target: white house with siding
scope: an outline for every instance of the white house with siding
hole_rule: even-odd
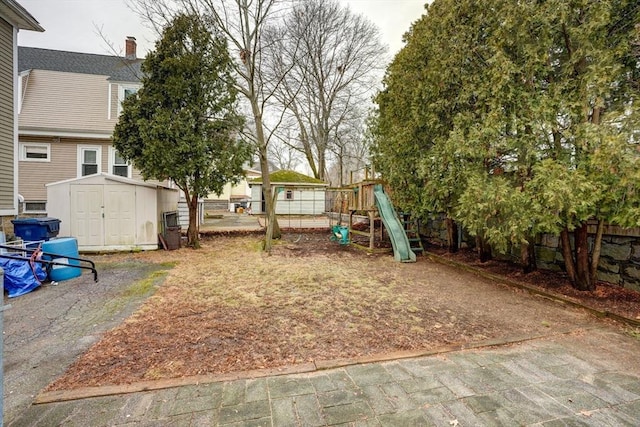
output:
[[[0,207],[1,231],[10,226],[10,221],[18,212],[18,177],[17,173],[18,123],[18,113],[19,97],[17,71],[17,49],[17,35],[19,30],[29,30],[41,32],[44,30],[32,15],[27,12],[20,4],[12,0],[0,0]]]
[[[225,185],[221,194],[210,193],[204,200],[204,209],[214,211],[227,210],[234,212],[236,208],[241,206],[246,208],[251,199],[251,189],[249,182],[261,176],[260,171],[255,169],[245,168],[245,176],[235,185],[228,183]]]
[[[135,179],[141,178],[137,171],[124,161],[112,147],[111,137],[121,111],[121,101],[141,87],[141,65],[143,60],[137,58],[135,37],[127,37],[125,57],[71,52],[28,47],[18,47],[19,128],[18,164],[19,176],[19,192],[24,198],[24,213],[47,214],[47,192],[44,184],[95,174],[105,173]]]

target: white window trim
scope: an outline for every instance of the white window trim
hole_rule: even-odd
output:
[[[113,84],[112,83],[108,83],[108,87],[107,104],[107,119],[111,121],[112,115],[112,88]]]
[[[19,144],[19,160],[29,162],[51,162],[51,147],[50,143],[21,142]],[[47,159],[39,159],[27,158],[27,147],[46,147],[47,151]]]
[[[112,146],[109,146],[108,155],[108,173],[114,176],[113,172],[113,168],[115,165],[115,154],[117,150]],[[127,164],[128,167],[127,172],[127,178],[132,178],[132,167],[130,163]]]
[[[133,90],[138,91],[142,86],[143,85],[129,84],[118,84],[118,108],[117,113],[119,116],[122,111],[122,104],[125,98],[125,90]]]
[[[102,147],[93,145],[77,145],[77,177],[82,177],[83,151],[86,150],[96,150],[97,152],[96,156],[97,168],[97,174],[99,174],[103,171],[101,170],[102,162]]]
[[[30,201],[25,201],[23,204],[24,208],[23,213],[41,214],[47,212],[47,202],[43,200],[28,200]],[[27,203],[44,203],[45,205],[45,209],[43,210],[28,210],[26,209]]]
[[[31,70],[27,70],[18,74],[17,82],[18,86],[18,114],[22,113],[22,107],[24,98],[27,88]],[[23,80],[26,81],[23,86]]]

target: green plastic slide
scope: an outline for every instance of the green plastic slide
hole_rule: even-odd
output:
[[[383,223],[389,234],[394,252],[394,257],[396,261],[405,262],[416,262],[416,256],[410,247],[410,243],[405,232],[404,228],[399,220],[391,202],[384,191],[382,185],[374,185],[374,194],[378,211]]]

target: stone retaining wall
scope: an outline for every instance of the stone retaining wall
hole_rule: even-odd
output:
[[[640,291],[640,237],[605,235],[601,247],[601,254],[598,267],[598,276],[601,281],[624,286],[624,287]],[[537,265],[541,268],[555,270],[565,270],[558,237],[545,235],[540,237],[536,247]],[[590,249],[593,245],[593,236],[589,236]]]
[[[598,268],[598,277],[602,281],[623,286],[623,287],[640,291],[640,229],[624,229],[614,226],[607,226],[603,240],[601,248],[601,255]],[[545,234],[537,237],[536,244],[536,259],[538,268],[557,271],[564,271],[564,263],[561,251],[559,237]],[[421,225],[421,234],[431,243],[444,246],[447,244],[446,224],[443,218],[437,217],[428,220]],[[463,231],[461,247],[475,247],[475,240]],[[519,247],[511,254],[495,254],[496,257],[518,262]],[[593,235],[589,235],[590,250],[593,245]],[[595,225],[590,225],[590,232],[595,232]]]

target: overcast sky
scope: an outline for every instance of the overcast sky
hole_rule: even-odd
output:
[[[154,47],[155,35],[141,23],[138,17],[127,8],[124,0],[17,0],[43,26],[46,31],[42,33],[20,30],[18,39],[19,45],[69,51],[104,54],[113,54],[106,42],[99,36],[97,28],[101,28],[107,39],[111,41],[118,54],[123,54],[125,37],[130,36],[136,37],[138,46],[138,57],[144,57],[148,51]],[[424,11],[425,0],[338,0],[344,4],[349,5],[352,11],[365,15],[380,28],[383,43],[389,47],[390,57],[402,47],[402,36],[410,27],[411,23],[418,19]]]

